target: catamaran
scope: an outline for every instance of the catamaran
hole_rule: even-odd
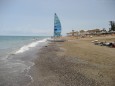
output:
[[[65,40],[61,38],[62,35],[61,34],[62,26],[61,28],[61,23],[56,13],[54,15],[54,32],[53,39],[49,40],[55,42],[64,42]]]

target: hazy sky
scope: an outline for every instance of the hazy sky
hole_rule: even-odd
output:
[[[107,30],[110,26],[109,25],[109,21],[111,20],[115,20],[115,0],[5,0],[0,0],[5,2],[0,2],[0,35],[53,35],[54,19],[54,13],[58,13],[57,14],[62,24],[62,31],[63,35],[69,32],[73,29],[77,31],[78,30],[84,29],[85,30],[99,28],[107,28]]]

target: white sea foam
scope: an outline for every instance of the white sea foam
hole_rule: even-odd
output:
[[[48,39],[44,39],[42,40],[38,40],[40,41],[33,42],[27,45],[25,45],[22,47],[17,51],[14,53],[17,54],[22,53],[28,50],[33,47],[37,46],[39,43],[46,42],[47,40]]]

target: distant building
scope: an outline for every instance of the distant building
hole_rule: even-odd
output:
[[[97,35],[101,33],[101,30],[99,29],[95,29],[93,30],[87,30],[89,31],[80,30],[79,32],[77,31],[72,30],[72,32],[67,33],[67,36],[77,36],[82,37],[90,35]]]
[[[87,35],[96,35],[100,34],[101,30],[99,29],[95,29],[93,30],[89,30],[87,31]]]
[[[67,33],[67,36],[78,36],[78,31],[75,32],[73,29],[72,32]]]

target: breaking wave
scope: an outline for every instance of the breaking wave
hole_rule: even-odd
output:
[[[24,52],[28,50],[33,47],[37,46],[39,43],[46,42],[47,40],[48,39],[45,39],[37,41],[31,43],[27,45],[25,45],[15,52],[15,54],[23,53]]]

